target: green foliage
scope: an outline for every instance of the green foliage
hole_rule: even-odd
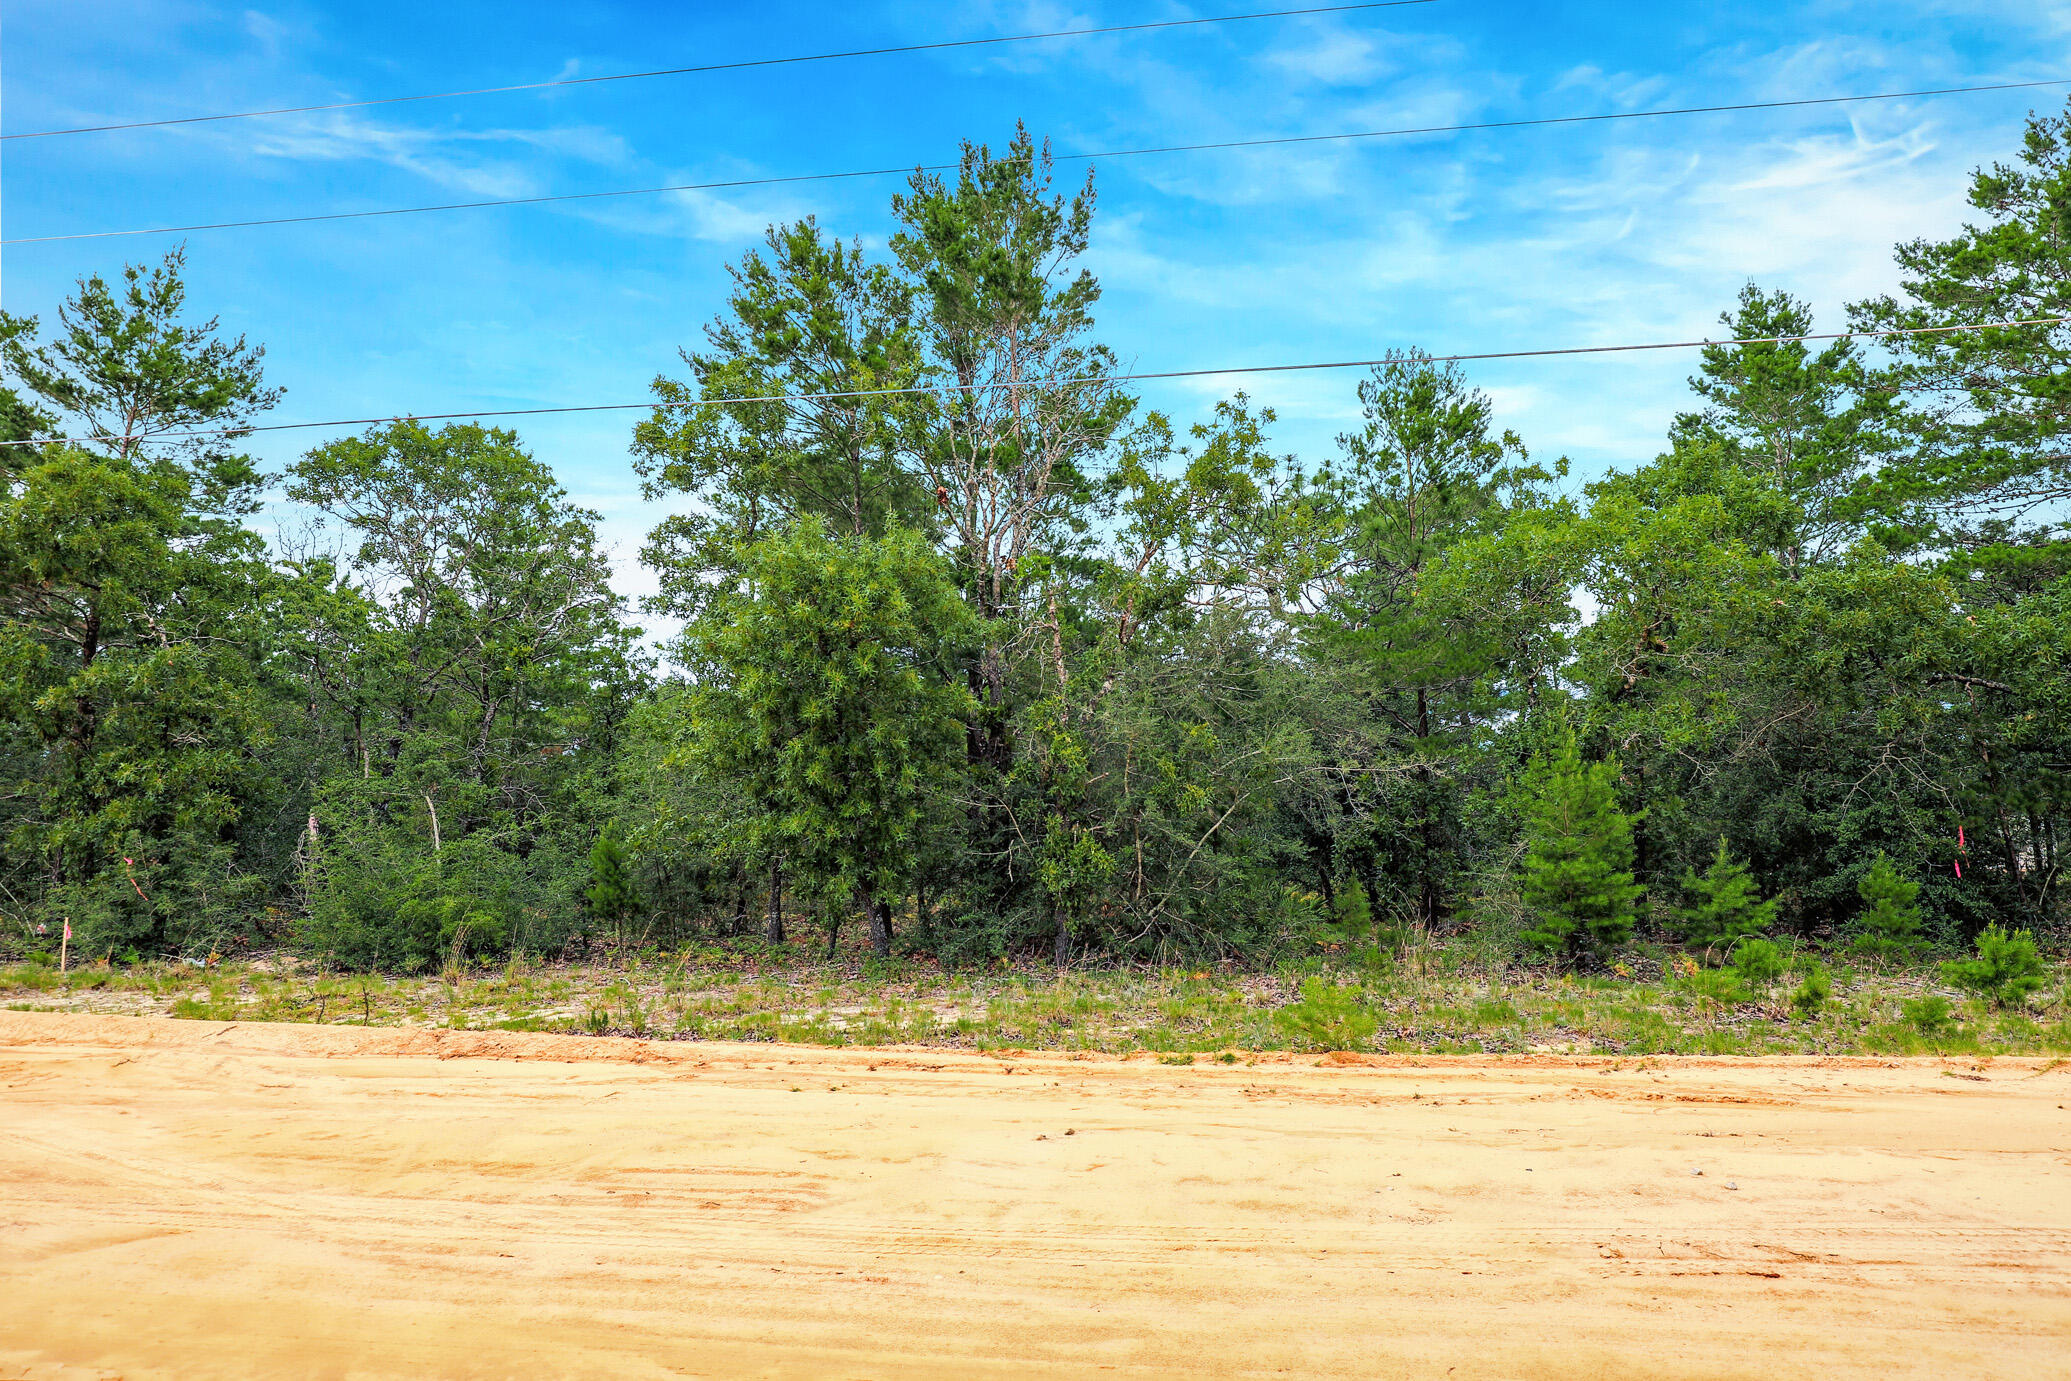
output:
[[[1535,949],[1551,953],[1606,950],[1629,939],[1641,890],[1633,881],[1632,819],[1619,810],[1615,795],[1616,761],[1582,764],[1572,734],[1534,763],[1527,831],[1524,897],[1535,923],[1523,938]]]
[[[1458,365],[1440,365],[1413,351],[1378,366],[1358,384],[1363,426],[1338,438],[1341,455],[1314,476],[1316,503],[1332,553],[1322,616],[1307,622],[1311,642],[1358,674],[1373,702],[1364,729],[1376,737],[1363,756],[1396,769],[1367,783],[1359,794],[1397,825],[1375,859],[1396,879],[1420,924],[1430,928],[1451,908],[1463,827],[1462,775],[1453,768],[1471,751],[1473,727],[1500,714],[1513,645],[1502,634],[1520,623],[1512,591],[1504,591],[1507,616],[1488,620],[1481,605],[1486,585],[1457,568],[1431,578],[1469,544],[1499,538],[1512,516],[1535,509],[1551,476],[1529,464],[1517,435],[1495,430],[1492,400],[1468,384]]]
[[[1884,958],[1905,958],[1922,948],[1920,911],[1916,903],[1921,885],[1902,877],[1886,853],[1879,851],[1857,889],[1864,905],[1851,946],[1861,952]]]
[[[1953,1011],[1952,1004],[1943,996],[1931,994],[1917,999],[1903,999],[1900,1003],[1901,1011],[1906,1021],[1923,1035],[1930,1037],[1940,1034],[1950,1023]]]
[[[1951,961],[1942,966],[1948,981],[2001,1007],[2022,1007],[2029,996],[2045,985],[2047,969],[2030,934],[2024,931],[2010,931],[1993,924],[1977,935],[1975,956],[1971,959]]]
[[[1358,989],[1342,987],[1322,978],[1304,980],[1301,999],[1274,1013],[1275,1023],[1306,1048],[1321,1050],[1353,1050],[1368,1044],[1378,1027],[1378,1020],[1360,1003]]]
[[[660,405],[634,432],[635,467],[649,499],[680,492],[697,502],[662,521],[644,557],[663,579],[655,608],[691,618],[738,573],[746,549],[774,526],[816,516],[835,534],[882,536],[892,524],[920,527],[933,520],[929,489],[901,460],[916,443],[924,399],[895,391],[915,384],[922,364],[911,289],[888,265],[867,263],[860,248],[828,239],[814,219],[769,229],[765,253],[751,253],[736,267],[726,313],[707,329],[707,350],[682,354],[696,382],[655,381]],[[776,398],[789,394],[819,401],[723,401]],[[877,394],[866,398],[823,397],[856,391]],[[714,407],[683,407],[692,400],[714,400]]]
[[[1055,955],[1060,964],[1069,958],[1069,926],[1071,917],[1085,912],[1116,872],[1116,862],[1087,827],[1066,821],[1062,816],[1053,814],[1047,823],[1037,864],[1037,875],[1044,893],[1048,896],[1059,917]]]
[[[1788,959],[1773,941],[1757,938],[1742,938],[1731,952],[1730,967],[1749,991],[1763,992],[1783,976],[1789,966]]]
[[[1775,922],[1777,902],[1761,900],[1747,866],[1732,857],[1722,836],[1711,864],[1701,876],[1692,870],[1684,874],[1683,885],[1694,901],[1680,913],[1675,926],[1682,939],[1705,948],[1729,948],[1749,937],[1765,933]]]
[[[579,860],[547,847],[521,859],[486,837],[473,834],[434,851],[385,831],[354,831],[323,837],[314,848],[307,875],[308,909],[296,936],[305,950],[346,967],[414,972],[441,968],[454,961],[506,958],[516,954],[553,955],[564,950],[581,920],[571,882],[580,877]]]
[[[1364,887],[1357,879],[1345,879],[1336,889],[1330,913],[1330,923],[1337,938],[1346,943],[1355,943],[1371,936],[1374,928],[1372,908]]]
[[[911,531],[895,530],[883,538],[830,536],[815,520],[805,520],[747,550],[742,562],[746,587],[685,632],[685,654],[702,672],[684,752],[717,775],[740,782],[765,814],[748,822],[758,853],[788,856],[809,886],[825,898],[857,898],[886,952],[890,937],[874,907],[907,887],[917,862],[928,790],[961,741],[969,694],[951,679],[955,657],[975,630],[944,563]]]
[[[2071,360],[2071,336],[2060,319],[2071,304],[2071,248],[2062,233],[2063,206],[2071,190],[2071,114],[2030,116],[2016,162],[1977,170],[1968,197],[1981,217],[1944,242],[1914,241],[1897,249],[1904,294],[1859,304],[1853,315],[1864,328],[1921,332],[1893,343],[1896,359],[1879,384],[1919,396],[1918,406],[1897,419],[1907,449],[1864,490],[1864,503],[1879,516],[1918,533],[1939,527],[1985,535],[2008,515],[2024,515],[2071,495],[2071,471],[2065,467],[2060,441],[2071,415],[2057,382]],[[1984,331],[1945,328],[1994,321],[2037,323]]]
[[[439,972],[456,991],[469,961],[569,954],[604,936],[620,957],[761,930],[776,958],[790,917],[865,917],[883,970],[893,938],[945,965],[1054,960],[1271,964],[1339,944],[1376,985],[1422,969],[1437,946],[1599,963],[1628,940],[1649,891],[1670,933],[1728,966],[1679,981],[1720,1050],[1771,1017],[1780,990],[1807,1016],[1832,1001],[1813,948],[1836,941],[1884,961],[1978,943],[1948,976],[2021,1010],[2070,924],[2061,841],[2071,837],[2071,502],[2070,307],[2071,114],[2035,118],[2011,160],[1972,179],[1973,225],[1898,249],[1899,292],[1851,309],[1856,322],[1920,335],[1816,344],[1804,301],[1751,283],[1727,309],[1661,449],[1566,495],[1460,367],[1404,350],[1359,380],[1356,419],[1326,458],[1277,452],[1274,413],[1237,394],[1193,420],[1140,411],[1097,332],[1093,185],[1058,185],[1049,148],[1025,130],[909,181],[881,250],[808,220],[780,226],[733,267],[725,302],[632,437],[646,496],[677,500],[643,554],[682,636],[655,682],[589,512],[509,430],[400,421],[314,447],[280,477],[292,518],[269,544],[250,523],[263,486],[241,434],[275,403],[259,350],[188,310],[181,258],[82,281],[52,325],[0,313],[0,442],[0,505],[0,946],[41,951],[68,917],[85,953],[201,956],[289,940],[326,963]],[[1308,994],[1303,1040],[1367,1040],[1357,1002]],[[653,1004],[633,988],[602,1003],[608,1029],[644,1029]],[[1652,1011],[1631,1039],[1657,1049],[1683,1039]],[[1476,998],[1461,1014],[1503,1028],[1517,1009]]]
[[[615,823],[608,822],[599,834],[589,853],[590,879],[585,894],[591,916],[606,930],[616,932],[640,910],[640,901],[629,872],[627,853]]]
[[[282,599],[284,656],[321,721],[311,773],[320,776],[300,850],[308,899],[303,942],[350,964],[421,967],[464,954],[559,951],[579,929],[594,780],[610,773],[638,668],[596,537],[597,514],[572,506],[551,475],[505,430],[399,422],[316,448],[289,470],[289,495],[351,534],[343,561],[316,557],[292,563]]]
[[[1749,1000],[1750,995],[1743,977],[1735,970],[1729,969],[1697,969],[1685,975],[1680,986],[1701,1001],[1715,1007],[1735,1006]]]
[[[186,317],[180,252],[154,269],[127,268],[120,291],[91,276],[58,312],[60,331],[48,345],[36,345],[37,322],[0,315],[0,358],[33,405],[7,387],[13,429],[29,439],[78,434],[106,439],[5,448],[0,471],[0,757],[12,779],[5,794],[7,864],[45,918],[72,917],[82,947],[209,945],[246,927],[279,878],[265,876],[246,844],[247,816],[262,795],[256,768],[272,737],[260,666],[265,579],[258,540],[235,523],[253,504],[259,476],[235,445],[239,427],[278,398],[261,383],[260,352]],[[207,438],[164,437],[197,429],[223,432]]]
[[[1791,995],[1792,1006],[1799,1015],[1809,1019],[1824,1010],[1831,999],[1832,981],[1829,971],[1816,960],[1804,960],[1799,967],[1800,983]]]

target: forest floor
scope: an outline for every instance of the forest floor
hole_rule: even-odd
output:
[[[272,1377],[1221,1375],[1706,1378],[1790,1374],[1876,1378],[2062,1374],[2071,1334],[2071,1063],[2043,1059],[1276,1055],[1175,1069],[1151,1056],[860,1048],[0,1012],[0,1378]]]
[[[0,965],[0,1008],[193,1018],[846,1045],[912,1044],[977,1050],[1020,1048],[1230,1060],[1252,1051],[1348,1049],[1398,1053],[1797,1054],[2071,1054],[2071,975],[2060,969],[2024,1011],[1997,1010],[1946,986],[1934,964],[1876,967],[1832,963],[1832,998],[1809,1013],[1792,1004],[1787,982],[1758,1000],[1722,1005],[1689,988],[1675,951],[1635,957],[1629,973],[1561,974],[1489,960],[1463,947],[1419,946],[1376,966],[1325,954],[1268,970],[1237,967],[1077,967],[1060,974],[1044,963],[949,971],[923,958],[822,957],[819,946],[726,942],[605,962],[458,968],[441,975],[337,974],[285,954],[232,960],[202,968],[185,963],[80,966],[63,975],[47,963]],[[1302,1024],[1288,1010],[1318,978],[1341,1000],[1339,1011]]]

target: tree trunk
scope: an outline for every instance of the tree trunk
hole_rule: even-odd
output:
[[[1419,911],[1421,925],[1427,934],[1436,929],[1440,902],[1436,880],[1433,874],[1435,850],[1433,823],[1433,782],[1429,765],[1421,765],[1418,770],[1420,804],[1419,815]],[[1428,752],[1432,729],[1427,689],[1420,687],[1416,695],[1420,756]]]
[[[1066,967],[1070,960],[1070,936],[1068,914],[1062,906],[1053,906],[1053,912],[1056,924],[1053,959],[1059,969]]]
[[[869,884],[864,884],[858,888],[863,911],[869,924],[872,952],[879,957],[890,958],[892,941],[891,910],[889,902],[878,900]]]
[[[782,906],[782,860],[773,858],[770,864],[767,920],[765,938],[769,945],[781,945],[785,940]]]

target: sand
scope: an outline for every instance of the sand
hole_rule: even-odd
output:
[[[1254,1375],[1387,1377],[2071,1376],[2071,1067],[2040,1061],[1271,1057],[1254,1064],[1167,1067],[1152,1061],[193,1022],[0,1012],[0,1377],[921,1377]]]

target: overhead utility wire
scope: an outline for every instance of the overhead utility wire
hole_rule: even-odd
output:
[[[870,57],[1252,21],[1342,13],[1431,4],[1439,0],[1370,0],[1366,3],[1354,3],[902,45],[736,61],[633,72],[556,79],[499,86],[297,106],[0,134],[0,140],[31,139],[217,122],[579,86],[673,76],[701,74]]]
[[[4,446],[30,446],[140,440],[149,442],[246,436],[252,433],[362,426],[405,421],[442,421],[486,417],[522,417],[620,411],[653,410],[987,392],[1023,388],[1064,388],[1128,382],[1368,368],[1411,358],[1436,364],[1586,356],[1685,349],[1921,336],[2066,324],[2071,315],[1947,326],[1710,340],[1701,340],[1440,355],[1400,352],[1374,359],[1236,366],[1082,376],[1055,380],[913,386],[901,388],[544,407],[383,416],[162,433],[144,437],[109,434],[0,442]]]
[[[1856,103],[2018,90],[2071,84],[2071,79],[2045,80],[1893,92],[1524,119],[1157,146],[1054,155],[1057,162],[1077,162],[1187,152],[1199,152],[1579,124]],[[615,190],[327,213],[172,226],[0,239],[3,246],[326,222],[460,210],[533,205],[711,190],[723,190],[955,170],[957,163],[940,163]]]

